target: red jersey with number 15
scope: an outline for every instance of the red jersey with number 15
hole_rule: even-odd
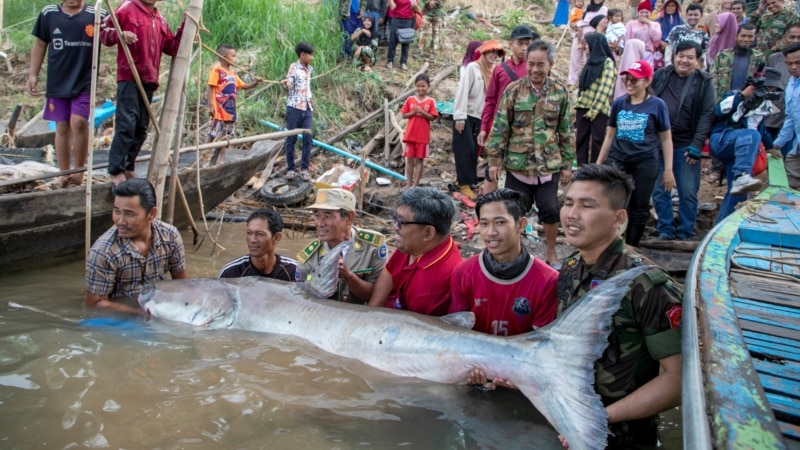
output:
[[[503,336],[512,336],[532,331],[536,327],[542,327],[553,321],[555,317],[557,298],[557,286],[558,272],[539,259],[532,256],[525,270],[518,276],[510,280],[502,280],[491,275],[484,266],[481,253],[462,262],[454,270],[451,278],[452,298],[449,312],[472,311],[477,318],[473,330]]]

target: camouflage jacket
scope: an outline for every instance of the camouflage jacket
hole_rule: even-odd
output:
[[[710,69],[710,74],[713,76],[716,88],[716,94],[715,98],[717,103],[723,99],[725,93],[733,89],[741,89],[741,86],[731,87],[732,75],[732,70],[734,66],[734,50],[733,48],[720,51]],[[767,61],[762,52],[756,49],[752,49],[748,67],[747,77],[751,77],[759,64]]]
[[[352,226],[350,240],[352,244],[344,257],[345,265],[359,277],[373,284],[386,265],[388,252],[384,234]],[[328,243],[315,239],[297,254],[297,259],[300,264],[297,271],[297,281],[310,281],[311,275],[323,256],[331,249]],[[370,298],[363,299],[350,295],[348,285],[340,278],[337,291],[332,298],[340,301],[352,303],[365,304]]]
[[[785,47],[782,38],[785,29],[788,25],[798,21],[797,15],[788,9],[785,9],[776,15],[769,12],[765,12],[760,15],[754,15],[749,19],[757,28],[757,42],[755,47],[763,53],[765,60],[771,53],[775,53],[771,49],[776,46],[776,51],[781,51]]]
[[[542,176],[559,172],[564,167],[571,167],[575,156],[572,145],[569,130],[571,115],[567,90],[563,84],[551,78],[547,78],[539,95],[533,92],[529,77],[524,77],[508,85],[501,98],[486,145],[490,166],[524,173],[529,176]]]
[[[628,395],[658,375],[660,367],[658,360],[681,353],[681,333],[680,326],[683,293],[681,287],[658,267],[644,273],[634,280],[628,293],[623,299],[619,310],[614,314],[609,344],[603,355],[595,364],[595,389],[606,406]],[[588,266],[577,252],[565,260],[559,275],[557,287],[558,297],[557,317],[584,294],[604,281],[632,267],[654,264],[627,247],[622,239],[617,238],[601,255],[595,264]],[[652,428],[651,433],[655,434],[655,417],[645,420],[612,425],[617,440],[628,434],[639,434],[635,427]]]
[[[419,0],[419,6],[422,12],[427,16],[433,20],[436,20],[444,16],[443,4],[444,0]]]

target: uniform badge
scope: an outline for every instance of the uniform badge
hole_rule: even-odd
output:
[[[512,309],[514,313],[521,315],[526,315],[530,314],[530,310],[529,303],[528,299],[524,297],[519,297],[514,300],[514,304]]]
[[[595,288],[602,284],[604,280],[596,279],[592,279],[590,285],[590,290]]]
[[[388,249],[386,243],[379,248],[378,255],[380,259],[384,259],[387,257]]]
[[[682,306],[676,304],[671,307],[666,313],[667,318],[669,319],[670,327],[672,329],[680,328],[681,324],[682,310]]]

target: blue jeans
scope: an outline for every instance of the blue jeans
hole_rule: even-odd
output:
[[[674,224],[674,215],[672,201],[670,192],[665,191],[661,183],[656,183],[653,194],[654,207],[658,217],[657,231],[664,237],[669,239],[680,238],[691,238],[695,236],[694,227],[698,209],[698,198],[697,194],[700,186],[701,166],[699,159],[693,165],[686,162],[687,147],[673,149],[673,170],[680,201],[678,211],[678,223],[677,230]],[[661,179],[664,172],[664,164],[663,157],[660,153],[657,181]]]
[[[286,130],[291,130],[301,128],[312,129],[312,118],[313,114],[310,108],[302,110],[287,106],[286,115]],[[312,140],[311,134],[303,134],[302,142],[301,165],[301,170],[308,170],[310,163]],[[294,152],[297,135],[291,135],[286,138],[285,147],[287,165],[287,169],[291,171],[295,171],[295,161]]]
[[[728,188],[726,195],[721,205],[715,223],[718,223],[733,212],[737,204],[747,199],[747,195],[731,195],[730,190],[735,177],[742,174],[750,174],[752,169],[761,139],[761,135],[758,131],[750,129],[728,129],[721,132],[711,134],[709,142],[712,155],[721,161],[724,165]]]

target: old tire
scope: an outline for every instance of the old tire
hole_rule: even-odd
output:
[[[289,180],[285,178],[276,178],[266,182],[261,189],[260,193],[265,202],[270,205],[277,206],[292,206],[303,202],[312,189],[312,185],[310,182],[297,179],[293,180]]]

